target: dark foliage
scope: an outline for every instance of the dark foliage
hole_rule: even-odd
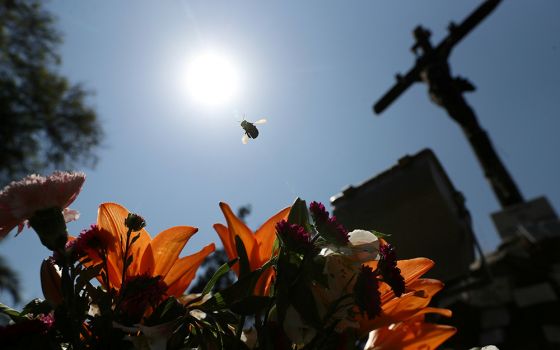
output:
[[[15,178],[21,177],[29,173],[49,171],[55,168],[63,170],[71,168],[78,164],[93,166],[97,159],[93,150],[100,144],[102,133],[95,111],[85,103],[89,93],[79,84],[72,84],[57,71],[61,61],[57,51],[58,46],[61,42],[61,35],[55,28],[55,19],[42,5],[41,1],[29,0],[0,1],[0,185],[4,185]]]

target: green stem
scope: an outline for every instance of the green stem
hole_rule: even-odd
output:
[[[109,273],[107,261],[107,249],[105,248],[103,248],[101,252],[101,256],[103,267],[103,268],[105,271],[105,275],[103,279],[103,281],[106,287],[107,292],[108,291],[110,290],[109,280]]]
[[[74,278],[73,263],[63,250],[59,252],[63,257],[63,265],[61,275],[61,287],[63,295],[63,299],[66,309],[66,315],[71,326],[70,329],[71,334],[67,336],[72,341],[72,349],[81,349],[81,344],[79,335],[81,330],[81,317],[75,314],[74,301]]]
[[[128,251],[129,253],[130,238],[132,231],[130,227],[127,232],[127,236],[124,254],[123,255],[123,267],[122,271],[121,288],[121,290],[123,286],[125,281],[125,277],[126,271],[128,267],[127,265]]]
[[[238,326],[236,330],[236,338],[237,338],[239,342],[236,347],[238,350],[239,348],[239,343],[241,342],[241,338],[245,321],[245,316],[241,316],[240,320],[239,321]]]

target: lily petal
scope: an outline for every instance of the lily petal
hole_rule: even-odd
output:
[[[177,260],[162,281],[167,284],[168,287],[167,294],[178,297],[182,295],[195,276],[197,270],[207,256],[215,250],[215,244],[211,243],[195,254]]]
[[[456,333],[455,327],[426,323],[419,321],[403,322],[391,327],[385,327],[371,332],[364,350],[395,350],[399,349],[408,350],[424,349],[428,350],[435,349],[451,336]]]
[[[237,257],[236,247],[234,242],[233,237],[227,227],[219,223],[217,223],[212,226],[218,234],[222,242],[223,247],[227,254],[229,259],[233,259]]]
[[[113,233],[116,237],[115,242],[112,246],[108,247],[108,262],[117,269],[110,277],[112,283],[114,288],[120,289],[120,281],[122,278],[122,246],[126,244],[127,229],[124,223],[129,211],[124,207],[115,203],[104,203],[100,205],[98,212],[98,226]],[[129,254],[135,257],[141,257],[151,241],[150,237],[146,230],[143,229],[137,232],[133,232],[131,236],[139,235],[139,237],[131,247]],[[140,270],[141,261],[138,259],[133,259],[132,263],[127,270],[127,275],[136,275]]]
[[[230,207],[226,203],[220,202],[219,204],[222,211],[225,217],[227,222],[227,226],[230,233],[232,242],[235,248],[235,236],[239,236],[243,242],[246,250],[249,255],[253,251],[256,241],[251,230],[246,226],[244,222],[239,219],[232,211]]]
[[[143,255],[140,270],[141,274],[146,273],[153,276],[159,275],[164,276],[169,272],[187,242],[199,229],[188,226],[175,226],[159,233],[150,243]]]
[[[410,287],[412,290],[404,294],[398,298],[395,297],[382,304],[382,310],[381,315],[372,319],[365,317],[359,319],[361,332],[365,333],[371,330],[390,325],[390,324],[409,319],[423,313],[432,312],[430,311],[422,311],[430,302],[433,295],[443,288],[443,283],[437,280],[429,279],[421,279],[413,283]],[[445,311],[436,310],[436,313],[445,314]]]
[[[269,219],[255,232],[254,236],[258,245],[252,252],[253,257],[252,261],[260,260],[258,266],[250,266],[254,269],[259,267],[271,257],[272,253],[272,249],[276,236],[275,232],[276,230],[275,226],[280,221],[287,218],[291,208],[288,207],[283,209]]]
[[[435,265],[433,261],[427,258],[412,258],[414,259],[400,260],[397,261],[397,266],[401,271],[401,275],[403,276],[407,290],[410,284],[428,271]],[[379,285],[379,289],[381,296],[381,302],[384,303],[395,296],[390,286],[384,282]],[[371,261],[364,264],[371,267],[376,270],[378,261]]]

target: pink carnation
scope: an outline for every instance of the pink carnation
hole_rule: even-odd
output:
[[[5,237],[14,227],[18,226],[18,233],[22,231],[25,221],[34,215],[34,213],[40,210],[56,207],[60,208],[63,212],[67,222],[77,218],[77,212],[67,209],[67,208],[77,197],[85,180],[85,174],[82,172],[63,172],[57,171],[47,177],[33,174],[26,177],[19,181],[15,181],[11,183],[0,192],[0,238]]]

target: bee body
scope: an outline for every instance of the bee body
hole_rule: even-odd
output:
[[[254,139],[258,137],[259,133],[259,132],[256,126],[252,123],[245,120],[244,119],[241,123],[241,126],[245,132],[246,135],[250,138]]]
[[[244,131],[244,134],[242,138],[242,142],[243,144],[247,144],[249,138],[256,139],[260,133],[255,125],[262,124],[266,122],[266,119],[261,119],[257,121],[253,123],[252,123],[246,120],[241,121],[241,126]]]

